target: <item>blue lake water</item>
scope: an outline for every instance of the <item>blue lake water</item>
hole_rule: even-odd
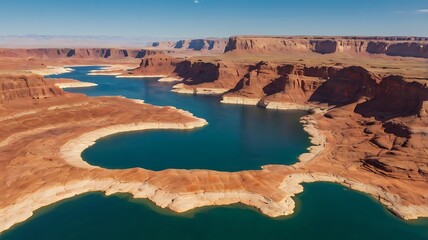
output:
[[[31,219],[14,227],[0,236],[1,240],[32,240],[36,239],[51,240],[92,240],[96,239],[113,240],[143,239],[224,239],[269,240],[273,239],[314,240],[318,239],[329,240],[378,240],[382,239],[395,240],[428,240],[428,221],[424,220],[405,222],[392,215],[370,197],[346,189],[336,184],[322,183],[305,184],[305,191],[297,196],[298,209],[292,216],[274,219],[262,215],[252,208],[237,204],[223,207],[210,207],[199,209],[182,214],[176,214],[164,209],[160,209],[146,200],[136,200],[127,195],[117,195],[106,197],[100,193],[90,193],[46,207],[37,211]]]
[[[112,76],[87,76],[87,72],[95,67],[81,67],[70,73],[64,74],[59,77],[67,77],[97,83],[98,87],[71,89],[66,91],[82,93],[92,96],[117,95],[138,99],[142,99],[147,103],[163,106],[172,106],[192,112],[195,116],[205,118],[210,125],[192,131],[168,130],[162,131],[158,130],[117,134],[98,140],[96,144],[84,151],[82,157],[91,164],[108,168],[120,169],[134,167],[141,167],[153,170],[161,170],[169,168],[192,169],[206,169],[230,171],[257,169],[266,164],[291,164],[296,162],[299,155],[305,151],[310,144],[307,133],[303,131],[302,125],[298,120],[307,113],[300,111],[285,111],[267,110],[251,106],[244,106],[220,104],[218,97],[185,95],[176,94],[170,91],[173,84],[157,82],[158,78],[148,79],[119,79]]]
[[[428,240],[428,219],[405,221],[397,218],[371,197],[348,189],[336,184],[324,183],[305,184],[305,191],[296,197],[297,207],[295,214],[280,218],[269,218],[258,213],[255,209],[238,204],[219,207],[206,207],[179,214],[155,206],[147,200],[136,200],[125,194],[119,194],[107,197],[100,193],[89,193],[45,207],[37,211],[29,220],[17,225],[0,235],[0,239],[11,240],[40,239],[46,240],[69,239],[226,239],[369,239]],[[138,166],[156,170],[168,168],[201,168],[232,171],[246,169],[257,169],[262,165],[271,163],[292,164],[300,153],[304,152],[309,144],[308,137],[298,120],[305,113],[299,112],[289,112],[269,111],[253,107],[223,105],[214,97],[189,96],[170,93],[171,84],[160,84],[154,79],[139,80],[135,79],[119,79],[103,76],[87,76],[86,72],[95,67],[82,67],[71,73],[60,76],[98,83],[98,87],[82,89],[71,89],[66,91],[85,93],[92,96],[105,95],[120,95],[133,98],[138,98],[157,105],[172,105],[189,111],[208,120],[209,125],[194,131],[154,131],[119,134],[99,140],[94,146],[83,152],[83,158],[92,164],[110,168],[124,168]]]

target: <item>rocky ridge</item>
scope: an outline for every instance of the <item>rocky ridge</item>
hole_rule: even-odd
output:
[[[157,107],[117,97],[90,98],[76,94],[48,94],[50,89],[58,89],[50,83],[28,78],[27,83],[11,87],[10,83],[17,80],[11,77],[0,78],[4,82],[2,96],[16,96],[0,103],[0,111],[5,113],[0,119],[0,183],[0,191],[4,193],[0,199],[0,231],[28,218],[34,210],[60,200],[90,191],[102,191],[108,194],[127,191],[137,198],[148,198],[158,205],[179,212],[202,206],[228,204],[240,202],[255,207],[268,216],[281,216],[293,213],[295,203],[291,197],[303,190],[301,183],[317,181],[335,182],[372,195],[394,213],[404,219],[411,219],[428,216],[428,155],[427,151],[428,113],[427,85],[423,80],[411,81],[400,75],[380,74],[359,66],[331,66],[261,61],[250,63],[217,60],[207,61],[173,57],[157,52],[143,57],[140,67],[129,73],[144,75],[165,75],[175,79],[182,79],[181,83],[175,86],[174,91],[181,93],[222,95],[224,103],[250,104],[268,108],[309,110],[312,114],[301,119],[305,129],[310,134],[312,145],[308,152],[299,157],[300,162],[292,166],[268,165],[257,171],[223,172],[204,170],[168,170],[156,172],[138,168],[122,170],[109,170],[92,166],[83,161],[80,156],[82,148],[90,145],[97,138],[118,132],[154,128],[170,128],[186,129],[203,126],[206,122],[187,113],[170,107]],[[368,38],[364,41],[427,41],[422,38]],[[331,43],[327,42],[316,51],[331,51]],[[272,50],[268,48],[243,50],[264,53]],[[276,43],[275,51],[284,52],[284,48]],[[355,51],[352,47],[342,51]],[[302,48],[311,53],[311,48]],[[342,38],[354,42],[353,38]]]
[[[313,37],[315,36],[307,37],[285,37],[241,36],[230,37],[224,52],[247,51],[261,53],[280,52],[284,53],[291,52],[312,52],[322,54],[342,53],[359,54],[384,54],[390,56],[415,57],[420,58],[428,58],[428,39],[423,37]]]
[[[159,42],[153,42],[148,45],[148,47],[157,49],[170,50],[189,50],[205,52],[209,52],[214,54],[218,54],[223,53],[227,43],[228,39],[190,39],[186,40],[173,41]]]
[[[262,61],[255,64],[223,63],[179,61],[174,64],[175,70],[169,73],[183,78],[182,82],[174,87],[173,91],[188,94],[211,94],[222,95],[222,103],[255,105],[267,108],[309,110],[315,113],[304,122],[316,124],[318,131],[331,132],[327,140],[342,144],[332,147],[331,152],[322,156],[317,156],[309,163],[301,163],[307,168],[314,166],[326,170],[331,166],[329,173],[348,178],[363,175],[381,179],[378,184],[391,189],[390,182],[394,179],[414,185],[428,185],[428,156],[425,150],[428,148],[426,134],[428,127],[428,85],[422,81],[410,81],[399,75],[387,75],[375,74],[360,66],[308,66],[304,64],[279,64]],[[337,175],[338,165],[343,166],[342,173]],[[419,199],[427,206],[426,195]]]
[[[159,53],[160,52],[156,50],[138,49],[128,49],[106,48],[42,48],[38,49],[0,49],[0,58],[30,58],[47,59],[68,58],[91,59],[95,59],[99,58],[110,59],[138,58],[141,58]]]

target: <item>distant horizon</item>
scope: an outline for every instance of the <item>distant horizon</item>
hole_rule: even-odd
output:
[[[200,36],[192,37],[188,36],[174,37],[162,37],[143,35],[130,35],[126,36],[122,35],[79,35],[69,34],[71,35],[63,34],[32,34],[16,34],[4,35],[0,34],[0,38],[13,37],[61,37],[70,38],[74,37],[91,38],[127,38],[131,39],[142,38],[158,39],[163,40],[183,40],[206,39],[227,39],[231,37],[409,37],[424,38],[428,38],[428,33],[425,35],[356,35],[347,35],[309,34],[235,34],[224,36]]]
[[[9,37],[28,37],[32,36],[39,37],[89,37],[87,38],[94,37],[123,38],[142,38],[165,39],[177,40],[210,39],[226,39],[232,37],[293,37],[409,37],[424,38],[428,38],[428,35],[422,36],[424,35],[335,35],[303,34],[236,34],[225,36],[210,36],[188,37],[184,36],[180,37],[162,37],[142,35],[122,36],[124,35],[74,35],[70,34],[70,35],[64,34],[66,35],[60,34],[37,34],[31,33],[29,34],[18,34],[4,35],[0,34],[0,38]]]
[[[353,38],[360,39],[397,38],[408,38],[428,40],[428,37],[420,36],[349,36],[307,35],[234,35],[227,37],[208,37],[192,38],[188,37],[178,38],[162,38],[143,36],[118,36],[96,35],[49,35],[27,34],[25,35],[0,35],[0,48],[15,48],[19,49],[38,48],[144,48],[151,47],[151,44],[157,42],[176,42],[182,40],[197,40],[201,39],[208,40],[227,40],[231,37],[251,37],[253,38],[266,37],[305,38],[323,38],[327,39],[332,38],[340,38],[351,39]]]
[[[320,1],[316,0],[302,0],[298,1],[288,0],[236,0],[232,1],[224,0],[162,0],[156,1],[146,0],[136,1],[126,0],[119,2],[112,0],[95,0],[91,1],[79,0],[65,0],[61,1],[49,0],[40,0],[30,6],[26,0],[0,1],[0,7],[3,11],[0,17],[0,27],[3,36],[18,36],[31,34],[40,35],[83,36],[116,36],[129,37],[152,36],[156,38],[179,38],[193,39],[217,36],[221,38],[238,35],[311,36],[426,36],[428,32],[428,3],[424,0],[376,0],[351,0],[347,1],[337,0]]]

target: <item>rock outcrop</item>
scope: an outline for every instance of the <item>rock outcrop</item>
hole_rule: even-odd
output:
[[[176,70],[177,66],[181,61],[173,57],[160,53],[162,54],[149,54],[145,56],[141,59],[141,62],[139,67],[128,73],[134,75],[170,75]]]
[[[263,166],[261,170],[233,172],[221,172],[205,170],[181,170],[149,171],[141,168],[110,170],[92,166],[81,159],[81,151],[99,137],[119,132],[161,128],[166,129],[188,129],[204,126],[206,122],[186,112],[169,107],[157,107],[118,97],[105,97],[91,98],[77,94],[65,93],[40,77],[1,77],[0,132],[0,232],[28,218],[34,210],[60,200],[90,191],[102,191],[108,194],[127,192],[138,198],[148,198],[161,207],[180,212],[202,206],[241,203],[253,206],[269,216],[282,216],[292,213],[295,205],[292,196],[304,190],[301,183],[319,181],[335,182],[372,195],[394,213],[405,220],[428,216],[428,139],[428,88],[423,75],[412,79],[385,71],[374,72],[358,65],[332,64],[309,64],[311,62],[264,61],[260,59],[248,61],[232,61],[233,54],[226,54],[227,61],[213,59],[175,58],[158,51],[145,51],[139,67],[129,73],[137,75],[164,75],[183,80],[172,90],[181,93],[223,95],[223,102],[256,105],[267,108],[310,110],[312,114],[301,118],[304,129],[310,134],[312,145],[308,152],[299,157],[300,161],[292,166],[274,165]],[[347,53],[368,55],[372,53],[403,56],[424,57],[426,38],[390,38],[232,37],[229,42],[226,52],[280,53],[304,52],[319,54]],[[94,56],[104,59],[106,52],[84,54],[79,51],[70,58]],[[67,56],[68,52],[50,53],[36,51],[38,56]],[[413,42],[421,43],[421,51],[417,51]],[[120,51],[110,55],[123,57],[125,53]],[[411,59],[415,65],[425,59]]]
[[[174,41],[158,42],[149,43],[149,47],[161,49],[165,50],[172,50],[176,49],[183,50],[191,50],[196,51],[207,52],[217,54],[223,53],[226,46],[228,40],[220,38],[221,39],[194,39]]]
[[[53,97],[60,96],[64,93],[62,90],[56,86],[47,82],[43,77],[36,75],[23,75],[19,76],[7,75],[0,75],[0,81],[1,85],[0,94],[0,103],[20,100],[37,99]]]
[[[418,82],[408,82],[401,76],[389,76],[382,79],[373,97],[369,100],[358,105],[357,106],[356,111],[364,116],[372,116],[380,120],[388,120],[397,117],[405,117],[419,114],[423,110],[424,102],[428,101],[428,89],[427,84],[423,84]]]
[[[302,37],[285,37],[241,36],[230,37],[224,52],[247,51],[254,53],[303,52],[312,52],[321,54],[342,53],[359,54],[363,53],[374,54],[383,54],[391,56],[413,57],[422,58],[428,58],[428,39],[421,37],[318,37],[314,36]]]
[[[114,59],[137,58],[142,58],[146,56],[152,55],[157,53],[158,51],[154,50],[138,49],[128,49],[106,48],[43,48],[39,49],[0,49],[0,57],[4,58],[9,57],[35,58],[42,59],[70,58],[91,59],[103,58],[106,59]]]

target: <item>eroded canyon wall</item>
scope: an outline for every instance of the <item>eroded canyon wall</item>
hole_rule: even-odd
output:
[[[105,48],[40,48],[38,49],[0,49],[0,57],[5,58],[9,57],[26,58],[52,59],[61,58],[70,58],[93,59],[100,58],[113,59],[136,58],[142,58],[146,56],[155,54],[157,52],[156,50],[134,49],[127,49]]]
[[[62,95],[63,91],[55,85],[47,83],[43,77],[36,75],[23,75],[19,76],[7,75],[0,75],[1,88],[0,91],[0,103],[19,100],[22,99],[39,99],[53,97]]]
[[[428,58],[428,39],[423,37],[278,37],[246,36],[236,36],[230,37],[224,52],[244,51],[264,53],[299,52],[312,52],[321,54],[342,53],[355,53],[384,54],[390,56],[415,57],[422,58]]]
[[[149,44],[149,47],[161,49],[173,50],[174,49],[187,50],[191,50],[204,52],[208,52],[212,53],[217,54],[223,53],[227,43],[229,39],[223,38],[217,39],[192,39],[175,41],[155,42]]]

